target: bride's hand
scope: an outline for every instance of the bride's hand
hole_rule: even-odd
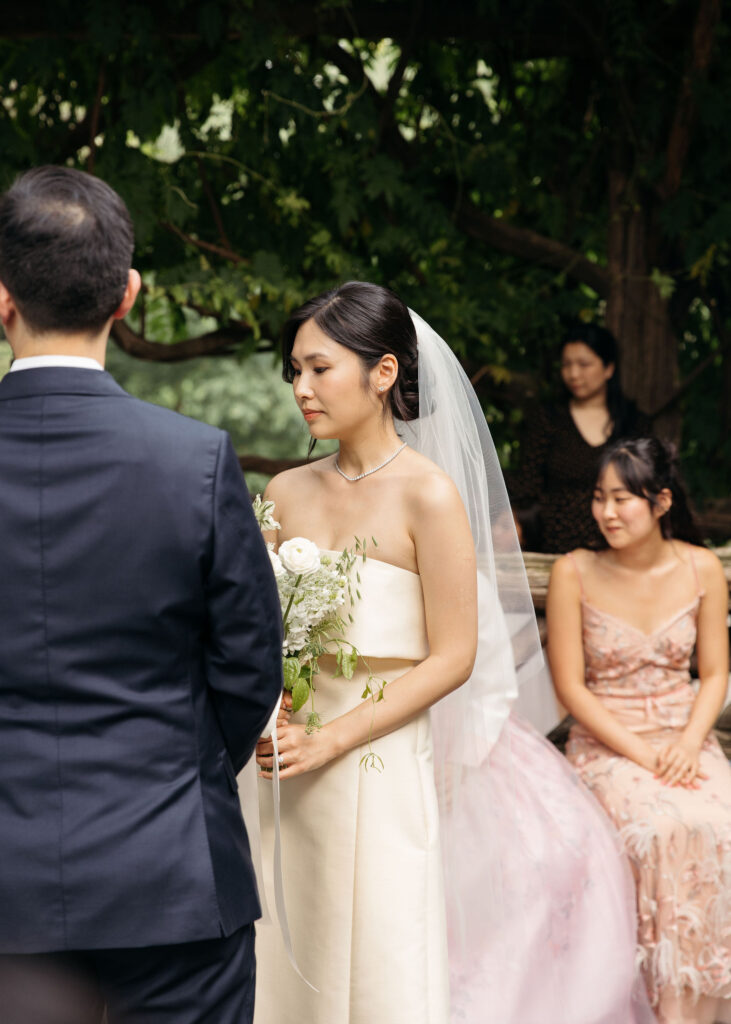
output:
[[[292,696],[290,692],[285,689],[277,716],[276,724],[278,728],[283,725],[288,724],[290,718],[292,713]]]
[[[280,779],[284,780],[321,767],[338,755],[326,726],[307,735],[304,725],[296,724],[277,725],[277,739],[281,759],[280,772]],[[257,763],[263,769],[259,776],[272,779],[273,751],[273,744],[271,739],[257,743]]]
[[[292,694],[285,690],[282,695],[282,698],[277,713],[276,719],[271,728],[277,729],[288,723],[292,713]],[[267,729],[265,729],[265,734],[261,736],[257,743],[256,748],[257,762],[260,755],[264,756],[268,754],[269,758],[268,764],[271,765],[271,756],[273,752],[273,746],[271,742],[271,733],[266,730],[270,728],[270,723],[267,723]]]

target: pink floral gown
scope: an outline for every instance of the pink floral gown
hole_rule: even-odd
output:
[[[573,726],[566,754],[614,822],[631,861],[637,885],[641,964],[651,1000],[663,1024],[703,1024],[731,1020],[731,770],[713,733],[708,735],[700,756],[702,771],[709,776],[698,790],[664,786],[653,774],[601,744],[580,725]],[[587,686],[621,723],[658,748],[679,737],[688,720],[695,695],[690,683],[690,659],[695,643],[700,591],[694,601],[649,635],[587,602],[582,587],[583,638]]]

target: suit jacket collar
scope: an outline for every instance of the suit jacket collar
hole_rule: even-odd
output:
[[[53,394],[71,394],[118,397],[130,397],[106,371],[57,366],[32,369],[25,369],[21,372],[7,373],[0,381],[0,401],[20,398]]]

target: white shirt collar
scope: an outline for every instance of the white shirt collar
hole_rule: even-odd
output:
[[[56,366],[89,369],[103,371],[104,367],[96,360],[92,358],[58,354],[60,355],[47,355],[21,358],[14,360],[10,368],[10,372],[31,369]]]

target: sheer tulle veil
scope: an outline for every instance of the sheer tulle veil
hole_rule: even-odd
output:
[[[490,880],[491,891],[472,895],[460,891],[460,833],[469,829],[471,848],[482,848],[488,862],[496,824],[490,817],[490,808],[465,806],[469,772],[486,770],[486,762],[513,707],[543,733],[557,722],[557,708],[544,662],[531,595],[499,460],[483,413],[469,380],[446,342],[416,313],[409,311],[416,329],[418,348],[419,418],[396,425],[399,433],[409,444],[444,470],[457,486],[468,514],[477,556],[478,584],[478,644],[476,661],[470,680],[432,708],[436,778],[442,821],[446,890],[452,940],[470,942],[469,936],[485,927],[486,917],[499,924],[501,881],[497,875]]]
[[[415,420],[398,424],[398,431],[414,448],[437,464],[455,483],[467,511],[477,554],[479,609],[478,655],[470,681],[436,706],[433,719],[445,757],[453,764],[478,765],[488,756],[512,707],[544,733],[556,723],[557,711],[543,656],[532,600],[499,460],[483,413],[472,385],[448,345],[417,313],[409,311],[417,333],[420,416]]]

